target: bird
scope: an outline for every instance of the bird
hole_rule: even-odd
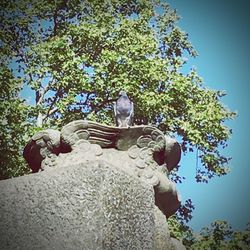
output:
[[[116,125],[119,127],[128,127],[132,125],[133,123],[134,110],[134,106],[133,102],[129,99],[126,92],[122,90],[119,94],[119,97],[115,103],[114,101],[114,110],[116,122]]]

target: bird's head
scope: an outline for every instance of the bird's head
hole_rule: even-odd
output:
[[[126,96],[127,98],[127,95],[125,91],[123,90],[122,89],[119,93],[120,98],[122,96]]]

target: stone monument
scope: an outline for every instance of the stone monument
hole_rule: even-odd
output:
[[[181,148],[175,139],[167,137],[159,130],[152,126],[113,127],[85,120],[77,120],[66,125],[60,131],[49,129],[36,133],[27,144],[24,150],[24,156],[34,174],[3,181],[0,182],[0,217],[0,224],[2,249],[174,249],[167,227],[166,218],[174,214],[180,205],[180,199],[174,183],[168,178],[168,174],[179,162],[181,155]]]
[[[108,126],[93,122],[84,120],[78,120],[70,123],[63,127],[61,131],[49,129],[35,134],[27,145],[24,150],[24,156],[30,167],[34,172],[67,166],[72,164],[72,162],[101,161],[108,161],[127,173],[138,178],[154,188],[155,194],[155,203],[163,213],[168,217],[174,213],[180,205],[180,200],[174,183],[167,178],[168,174],[179,162],[181,155],[181,150],[179,144],[172,138],[164,136],[162,132],[156,128],[151,126],[115,127]]]

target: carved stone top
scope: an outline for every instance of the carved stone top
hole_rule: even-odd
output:
[[[174,183],[169,180],[167,176],[170,171],[178,164],[181,156],[181,150],[179,145],[175,139],[165,136],[161,131],[154,127],[150,126],[113,127],[85,120],[78,120],[70,123],[63,127],[61,131],[49,129],[35,134],[26,146],[24,150],[24,157],[28,163],[33,172],[37,172],[41,170],[46,170],[57,167],[68,166],[80,161],[96,160],[99,159],[112,162],[123,171],[136,176],[143,181],[154,187],[155,193],[156,204],[167,217],[173,214],[178,208],[180,204],[180,200]]]

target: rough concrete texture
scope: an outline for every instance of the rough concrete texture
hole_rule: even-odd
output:
[[[182,244],[183,243],[175,238],[172,238],[171,236],[171,241],[174,248],[174,250],[186,250],[186,247]]]
[[[77,163],[73,158],[71,164],[41,172],[0,182],[0,249],[61,249],[84,249],[88,250],[109,249],[144,249],[171,249],[169,233],[165,231],[162,221],[166,219],[159,209],[155,210],[153,187],[124,171],[121,166],[118,168],[100,159],[95,161],[87,160]],[[167,244],[159,244],[158,240],[165,240]],[[162,219],[160,225],[158,224],[160,216]]]
[[[73,158],[77,162],[86,159],[93,160],[102,158],[105,160],[111,156],[111,162],[115,162],[116,166],[126,167],[126,170],[135,175],[154,187],[156,200],[156,204],[167,217],[175,213],[179,207],[181,202],[174,183],[167,177],[170,171],[177,165],[180,160],[181,154],[181,148],[176,140],[164,135],[160,130],[155,127],[145,125],[128,127],[114,127],[85,120],[77,120],[69,123],[62,128],[61,132],[55,130],[49,129],[36,133],[27,144],[24,150],[23,155],[33,172],[61,166],[71,164]],[[126,161],[126,166],[123,165]]]
[[[97,144],[91,144],[88,140],[79,139],[72,147],[72,151],[67,153],[61,153],[57,156],[52,154],[45,158],[42,163],[43,167],[41,168],[46,171],[52,168],[60,168],[63,166],[70,166],[72,162],[101,161],[106,161],[111,163],[119,169],[126,172],[128,174],[138,178],[143,182],[147,183],[150,186],[154,187],[155,195],[155,203],[167,217],[175,213],[180,205],[180,199],[175,184],[167,177],[166,168],[164,165],[160,166],[158,164],[154,159],[151,150],[145,147],[141,149],[134,145],[127,151],[118,150],[113,148],[101,148],[101,146]]]
[[[156,206],[155,205],[154,216],[155,220],[154,231],[154,249],[161,250],[179,250],[178,248],[174,248],[174,246],[172,242],[170,237],[170,233],[168,229],[168,225],[167,225],[165,216],[164,215],[160,209]]]

